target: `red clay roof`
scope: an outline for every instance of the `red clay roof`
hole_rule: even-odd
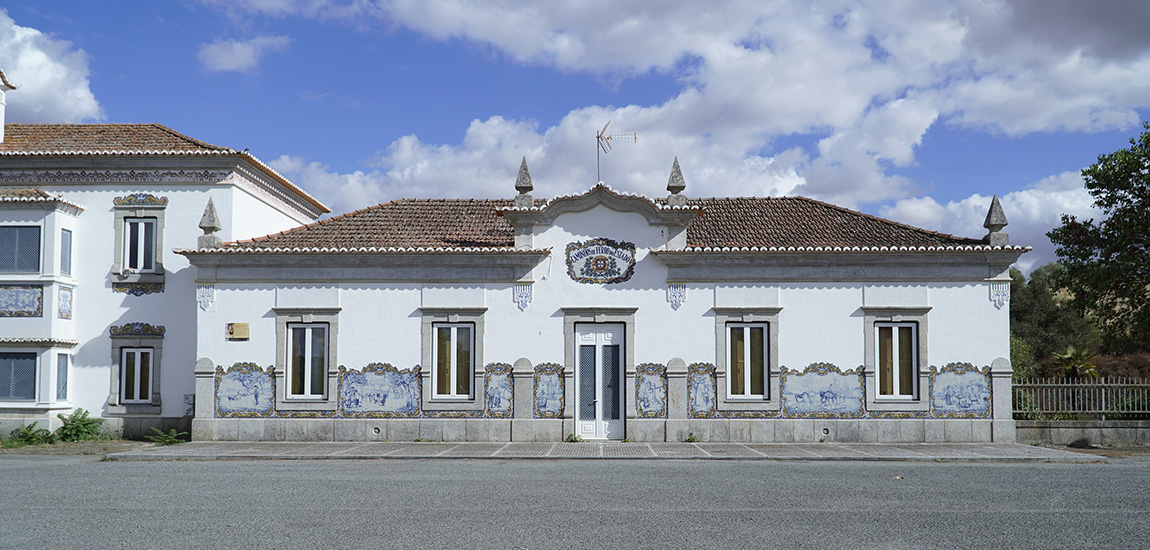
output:
[[[245,150],[239,151],[194,139],[160,124],[150,123],[146,124],[5,124],[4,140],[0,145],[0,156],[115,155],[154,155],[158,154],[193,155],[205,154],[235,156],[246,160],[273,179],[279,182],[305,201],[326,213],[331,210]]]
[[[0,188],[0,201],[5,200],[54,200],[56,197],[38,188]]]
[[[968,246],[983,244],[978,240],[962,238],[920,229],[802,197],[726,198],[691,199],[688,204],[703,210],[688,226],[688,247],[856,247],[908,246],[923,247]],[[268,236],[227,244],[225,248],[254,249],[285,248],[365,248],[477,247],[511,248],[514,244],[513,228],[496,210],[512,206],[512,200],[401,199]]]
[[[40,153],[137,151],[215,151],[224,152],[230,149],[196,140],[159,124],[5,124],[4,142],[0,144],[0,152]]]

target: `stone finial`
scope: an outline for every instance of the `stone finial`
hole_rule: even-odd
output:
[[[984,223],[984,228],[988,229],[988,233],[982,240],[991,246],[1005,246],[1009,245],[1009,235],[1001,231],[1008,223],[1008,222],[997,195],[994,195]]]
[[[534,206],[534,200],[530,194],[533,189],[533,185],[526,161],[525,155],[521,163],[515,184],[515,189],[519,192],[515,199],[515,207],[520,208],[529,208]]]
[[[669,178],[667,188],[670,193],[666,203],[671,206],[686,206],[686,198],[681,194],[685,187],[685,181],[682,175],[678,161],[677,156],[674,159],[672,169]]]
[[[198,248],[212,248],[220,245],[223,241],[217,236],[214,233],[222,229],[217,213],[211,198],[210,197],[206,206],[198,226],[203,230],[204,234],[198,238]]]

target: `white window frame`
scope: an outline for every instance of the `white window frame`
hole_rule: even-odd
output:
[[[164,261],[165,205],[116,205],[114,209],[114,224],[115,238],[114,253],[111,272],[112,283],[131,284],[141,283],[146,284],[164,283]],[[130,230],[130,221],[151,220],[153,240],[152,264],[149,269],[133,269],[128,267]]]
[[[27,355],[32,356],[33,362],[33,368],[32,373],[33,377],[32,396],[29,398],[18,399],[0,398],[0,402],[17,404],[38,403],[41,377],[41,354],[37,352],[14,350],[2,350],[2,353],[14,355]],[[5,389],[5,393],[8,393],[9,389]]]
[[[37,237],[36,252],[36,266],[35,270],[25,271],[14,270],[10,271],[0,271],[0,274],[8,275],[35,274],[41,273],[43,268],[43,251],[44,242],[43,227],[34,223],[32,224],[7,224],[0,226],[0,228],[13,228],[14,230],[25,229],[35,229]]]
[[[474,323],[432,323],[433,353],[432,384],[434,397],[440,399],[473,399],[475,395],[475,337],[476,329]],[[459,332],[460,328],[467,329],[468,362],[467,375],[468,393],[456,393],[459,371],[456,350],[460,341]],[[442,393],[438,390],[443,376],[440,372],[439,334],[441,329],[449,329],[449,339],[447,364],[448,378],[447,383],[448,393]]]
[[[156,354],[154,349],[149,347],[125,347],[120,349],[121,356],[120,367],[120,405],[152,405],[152,397],[155,380],[156,364]],[[136,358],[132,362],[134,372],[132,378],[135,382],[133,389],[135,398],[128,398],[129,392],[127,371],[129,363],[129,356]],[[148,368],[147,384],[144,388],[140,383],[142,362],[140,359],[145,353],[148,358]]]
[[[60,233],[61,237],[60,246],[60,275],[67,277],[72,277],[73,271],[73,259],[74,237],[73,233],[70,229],[62,228]]]
[[[124,234],[122,266],[124,270],[136,273],[155,273],[157,262],[157,219],[152,217],[130,217],[124,219]],[[138,246],[135,254],[133,256],[130,243],[133,237],[138,238]],[[144,245],[151,236],[151,247]],[[132,267],[133,260],[139,267]],[[149,259],[148,254],[150,249],[150,263],[145,260]]]
[[[726,392],[729,399],[748,399],[763,400],[770,396],[770,372],[771,368],[770,357],[770,328],[769,323],[756,323],[728,322],[726,326],[726,332],[727,352],[725,357],[728,359]],[[750,333],[754,329],[762,330],[763,337],[763,345],[761,349],[763,391],[759,393],[753,393],[750,382],[752,373]],[[743,367],[744,392],[736,394],[733,390],[733,366],[730,362],[734,337],[734,329],[744,329]]]
[[[328,396],[328,380],[330,348],[331,349],[330,328],[327,323],[313,323],[287,323],[286,328],[287,333],[286,352],[285,360],[287,367],[285,375],[285,400],[300,401],[307,401],[326,400]],[[305,334],[303,341],[303,349],[302,356],[305,362],[303,366],[303,393],[294,393],[292,382],[297,368],[302,368],[294,364],[295,333],[296,329],[303,329]],[[321,354],[322,365],[314,365],[312,349],[314,338],[314,331],[322,331],[325,348]],[[321,369],[322,375],[319,391],[312,387],[312,380],[316,369]]]
[[[876,385],[874,397],[878,400],[917,400],[919,396],[919,385],[918,380],[920,373],[918,358],[918,324],[914,322],[874,322],[875,375]],[[882,350],[880,334],[883,328],[891,330],[891,379],[892,394],[883,394],[884,381]],[[901,364],[904,359],[901,355],[901,329],[909,329],[911,341],[911,354],[910,361],[912,369],[910,388],[902,388]]]

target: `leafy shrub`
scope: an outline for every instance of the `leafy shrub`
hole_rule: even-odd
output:
[[[189,434],[186,432],[177,432],[176,429],[172,429],[167,433],[153,426],[151,429],[157,435],[149,435],[144,437],[153,442],[158,446],[163,446],[183,443],[187,441],[183,437]]]
[[[4,448],[10,448],[19,447],[27,445],[50,444],[56,442],[56,437],[53,433],[46,429],[40,428],[36,428],[36,421],[31,424],[25,425],[12,431],[9,436],[4,442]]]
[[[103,436],[99,429],[104,420],[100,419],[89,418],[89,413],[81,407],[68,416],[61,414],[57,415],[64,424],[56,430],[56,437],[61,441],[69,442],[84,441],[102,438]]]

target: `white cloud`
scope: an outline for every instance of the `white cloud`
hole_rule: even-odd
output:
[[[71,42],[55,39],[33,28],[19,26],[0,8],[0,66],[9,81],[19,88],[7,95],[6,121],[29,123],[69,123],[100,120],[105,115],[89,86],[88,56],[83,50],[75,49]]]
[[[262,58],[268,53],[281,52],[287,48],[291,41],[290,37],[279,35],[264,35],[245,41],[240,41],[229,39],[218,39],[208,44],[201,45],[198,55],[199,60],[204,69],[210,72],[249,72],[256,69]]]
[[[1034,249],[1020,258],[1017,266],[1026,272],[1057,259],[1053,245],[1046,236],[1047,232],[1061,224],[1060,215],[1064,213],[1083,218],[1100,218],[1101,211],[1091,207],[1092,199],[1084,187],[1081,175],[1076,172],[1066,172],[1045,178],[1025,189],[1000,196],[1000,202],[1010,224],[1003,230],[1009,234],[1011,244],[1029,246]],[[915,226],[966,237],[980,238],[987,233],[983,226],[991,198],[976,194],[961,200],[940,204],[930,197],[909,198],[897,201],[891,206],[880,209],[881,216]]]

